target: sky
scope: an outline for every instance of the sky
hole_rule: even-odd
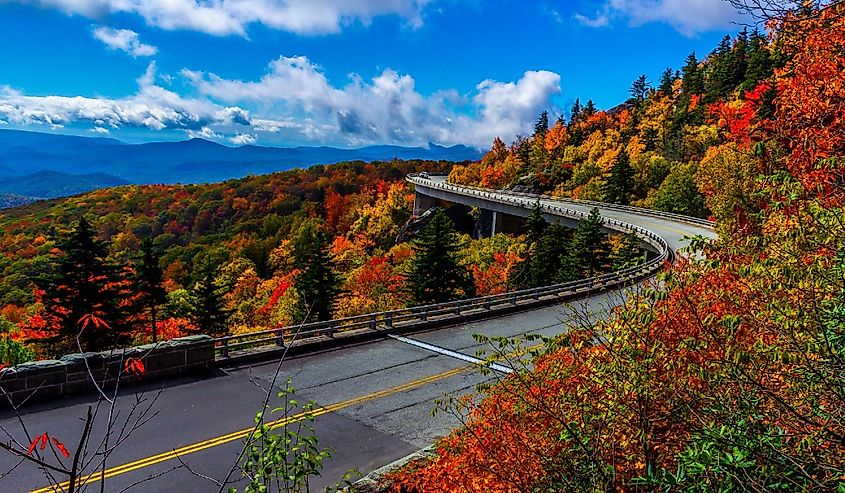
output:
[[[594,100],[599,108],[610,108],[626,100],[629,84],[642,73],[655,82],[666,67],[679,68],[690,51],[706,56],[725,34],[736,32],[741,18],[724,0],[15,0],[0,0],[0,129],[7,128],[115,138],[126,142],[171,141],[199,137],[233,146],[249,144],[276,146],[323,145],[354,147],[375,144],[415,146],[463,144],[485,149],[497,136],[509,141],[530,131],[540,111],[547,110],[554,116],[567,112],[575,98]]]

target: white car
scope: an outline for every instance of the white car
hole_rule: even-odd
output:
[[[424,171],[418,174],[419,178],[426,179],[430,179],[429,173]]]

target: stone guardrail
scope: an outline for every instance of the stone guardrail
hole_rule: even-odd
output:
[[[101,388],[113,388],[119,379],[120,384],[154,380],[206,370],[214,367],[214,345],[212,337],[201,335],[176,339],[169,341],[118,350],[67,355],[58,360],[45,360],[27,363],[3,369],[0,374],[0,408],[69,395],[95,391],[94,381]],[[126,369],[126,363],[130,358],[140,360],[144,366],[143,375],[136,375]]]

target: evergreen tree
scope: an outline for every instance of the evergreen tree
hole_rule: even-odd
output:
[[[544,111],[540,115],[537,120],[535,124],[534,137],[545,137],[545,136],[549,129],[549,118],[548,111]]]
[[[558,224],[552,224],[546,228],[536,246],[530,261],[530,274],[529,287],[541,287],[577,279],[577,273],[573,274],[566,262],[567,245],[570,241],[569,229]]]
[[[330,247],[324,230],[312,222],[308,222],[300,230],[294,242],[293,264],[299,271],[296,280],[296,287],[302,299],[303,307],[303,313],[310,313],[308,320],[326,321],[331,319],[335,300],[339,292],[339,280],[334,271],[334,264],[330,254]]]
[[[580,98],[576,98],[576,99],[570,111],[570,126],[574,125],[580,118],[582,110],[581,104],[580,102]]]
[[[593,115],[597,112],[597,109],[595,104],[591,99],[589,100],[588,100],[584,107],[582,111],[582,115],[586,118],[587,118]]]
[[[738,34],[732,49],[732,65],[730,85],[732,91],[741,86],[745,79],[748,68],[749,44],[749,40],[747,28],[743,28]]]
[[[638,104],[644,102],[652,87],[646,75],[642,74],[632,84],[629,92],[633,100]]]
[[[566,122],[565,118],[563,114],[560,114],[557,118],[555,125],[558,126],[566,126]]]
[[[123,289],[118,268],[107,261],[107,246],[97,238],[91,224],[83,217],[69,235],[59,240],[57,246],[59,253],[54,256],[51,272],[43,277],[40,284],[43,291],[42,298],[46,313],[50,314],[48,324],[54,335],[47,340],[56,353],[78,352],[77,335],[83,351],[99,351],[129,343],[131,327],[121,306],[128,293]],[[82,325],[87,318],[88,324],[83,330]]]
[[[695,52],[692,52],[686,59],[682,74],[682,90],[685,100],[688,102],[692,95],[704,93],[704,81]]]
[[[610,175],[604,187],[604,201],[628,206],[630,194],[633,192],[634,178],[634,170],[630,164],[630,160],[626,151],[623,148],[618,155],[611,170]]]
[[[660,83],[658,89],[663,95],[667,96],[671,96],[673,93],[674,83],[676,79],[673,72],[672,68],[668,68],[662,73]]]
[[[135,284],[138,295],[138,303],[141,309],[147,311],[150,317],[152,341],[157,342],[158,336],[157,329],[158,309],[167,302],[167,295],[163,285],[163,274],[160,264],[160,257],[154,249],[153,244],[150,238],[146,238],[141,243],[141,257],[136,266]]]
[[[442,210],[438,209],[425,227],[413,240],[415,252],[408,277],[408,283],[414,300],[418,305],[436,304],[474,295],[474,287],[468,270],[460,264],[460,254],[461,242],[458,234],[454,229],[452,222]]]
[[[604,221],[597,208],[593,208],[587,218],[580,221],[573,236],[572,245],[570,249],[570,261],[577,265],[583,278],[593,277],[605,271],[609,262],[610,248],[607,238],[602,229]]]
[[[228,331],[228,321],[231,310],[225,309],[225,301],[226,289],[217,283],[218,268],[210,262],[206,261],[200,265],[196,283],[189,294],[189,314],[199,333],[215,336],[227,335]]]
[[[734,66],[734,60],[730,35],[726,35],[717,47],[710,55],[709,62],[706,66],[708,69],[705,84],[705,91],[707,94],[707,100],[712,102],[718,99],[726,97],[732,90],[732,81]]]
[[[532,212],[526,220],[523,228],[526,235],[526,242],[527,250],[522,260],[515,268],[515,272],[511,279],[512,286],[516,288],[522,288],[533,287],[532,260],[545,233],[546,228],[550,225],[544,219],[539,199],[533,207]]]
[[[773,74],[773,64],[770,53],[766,46],[766,40],[756,29],[752,32],[748,46],[748,65],[742,85],[742,89],[748,91],[753,89],[761,81],[769,77]]]

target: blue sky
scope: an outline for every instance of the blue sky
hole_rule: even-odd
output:
[[[124,141],[177,140],[198,136],[228,144],[357,146],[371,144],[421,145],[430,142],[486,147],[495,135],[508,139],[528,131],[540,110],[565,111],[576,97],[593,100],[603,109],[624,101],[630,81],[643,72],[655,81],[666,66],[679,67],[690,50],[705,56],[725,33],[737,31],[735,12],[721,0],[353,0],[0,0],[0,43],[6,47],[0,60],[0,127],[115,137]]]

